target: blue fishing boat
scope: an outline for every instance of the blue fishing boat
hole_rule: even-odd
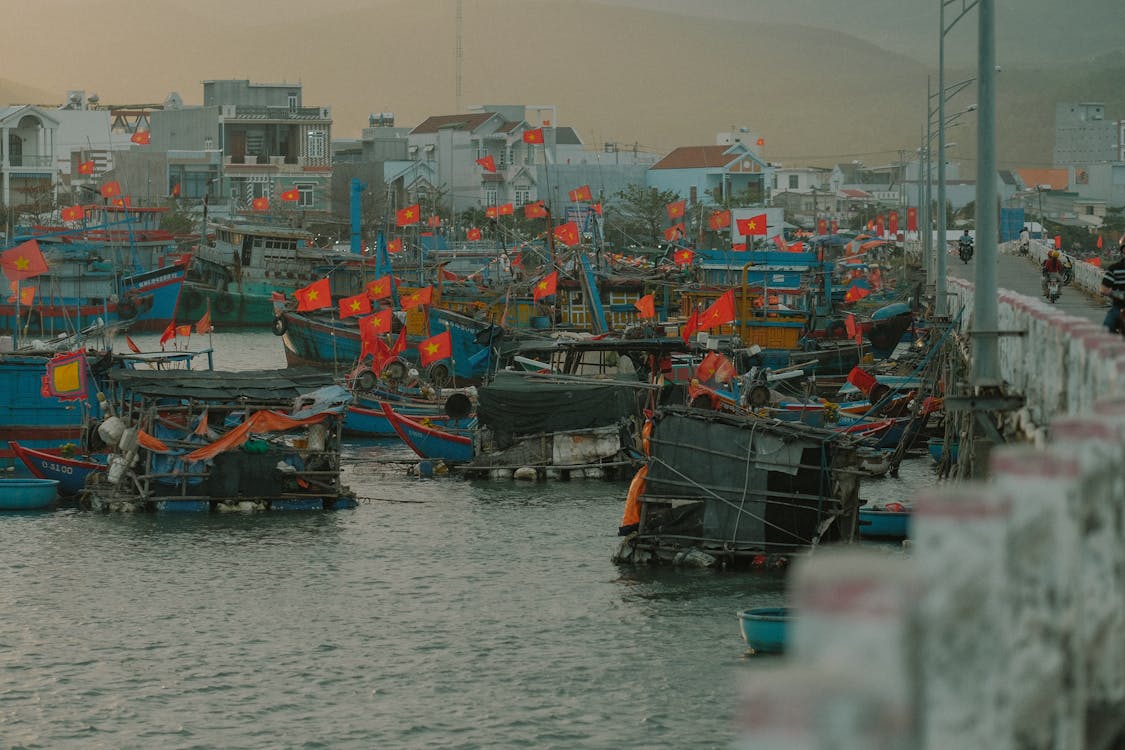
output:
[[[31,479],[21,478],[2,478],[0,482],[0,510],[7,511],[34,510],[49,508],[58,500],[57,480],[35,478]]]
[[[39,450],[26,447],[12,440],[8,445],[12,451],[23,463],[29,472],[36,478],[54,480],[58,481],[58,491],[60,495],[69,496],[76,495],[84,488],[87,477],[93,472],[107,470],[104,458],[95,461],[93,456],[78,457],[64,454],[60,449]]]
[[[475,426],[475,419],[465,428],[446,430],[435,427],[428,426],[422,422],[397,413],[389,404],[385,403],[381,406],[388,420],[404,443],[422,458],[442,461],[448,464],[465,463],[471,461],[474,455],[472,430]]]
[[[496,325],[434,306],[407,312],[407,347],[399,356],[421,371],[425,380],[437,387],[460,383],[478,382],[495,367],[496,359],[494,348],[501,338],[502,330]],[[349,367],[360,360],[361,348],[360,332],[356,317],[339,320],[331,311],[311,313],[285,311],[277,318],[281,322],[273,330],[282,337],[287,362],[290,366]],[[450,331],[451,357],[435,362],[424,368],[420,365],[417,345],[424,340],[446,330]]]
[[[789,625],[791,614],[788,607],[763,607],[738,612],[741,636],[754,653],[780,654],[786,650]]]
[[[927,446],[929,454],[935,463],[941,462],[946,451],[946,446],[943,438],[932,438],[927,441]],[[958,443],[953,443],[948,448],[949,457],[952,462],[958,462]]]
[[[871,539],[894,540],[903,540],[909,536],[909,532],[911,512],[909,508],[899,503],[892,503],[884,506],[861,507],[858,512],[859,520],[858,530],[861,537]]]
[[[26,447],[41,449],[57,448],[65,444],[82,445],[88,418],[100,416],[99,404],[92,392],[86,399],[77,401],[63,401],[42,395],[42,385],[49,361],[59,352],[47,351],[20,351],[0,354],[0,457],[11,462],[17,458],[10,446],[12,440]],[[100,359],[95,357],[95,366],[100,366]]]

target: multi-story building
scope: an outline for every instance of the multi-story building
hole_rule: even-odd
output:
[[[252,83],[246,80],[205,80],[202,106],[185,106],[177,100],[151,115],[150,148],[167,152],[167,194],[187,198],[224,197],[233,211],[250,209],[256,199],[267,198],[272,206],[281,203],[281,193],[296,190],[299,199],[289,204],[298,209],[320,213],[331,210],[331,147],[332,121],[330,107],[304,106],[301,83]]]

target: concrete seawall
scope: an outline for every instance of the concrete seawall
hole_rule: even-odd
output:
[[[874,548],[822,549],[795,566],[790,588],[795,617],[788,656],[754,671],[745,687],[737,748],[900,748],[942,750],[953,748],[1112,748],[1125,727],[1125,339],[1107,334],[1091,317],[1065,312],[1041,299],[1002,289],[999,293],[999,329],[1023,334],[1001,336],[1001,374],[1012,390],[1026,394],[1026,407],[1013,416],[1027,443],[997,447],[989,459],[988,480],[952,483],[914,498],[913,538],[906,554]],[[969,335],[975,288],[969,280],[949,278],[950,313],[963,309],[960,330]],[[1077,262],[1073,289],[1097,293],[1102,270]],[[1031,254],[1038,261],[1048,248],[1037,244]]]

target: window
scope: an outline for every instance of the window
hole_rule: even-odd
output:
[[[486,206],[493,206],[497,205],[498,198],[498,194],[496,189],[490,189],[485,191],[485,200]]]
[[[507,167],[511,159],[511,152],[509,148],[505,147],[500,149],[498,154],[497,165],[498,169],[503,169]]]
[[[291,111],[295,111],[298,106],[298,97],[296,93],[292,92],[288,94],[288,109]]]
[[[324,158],[326,154],[326,148],[327,134],[323,131],[310,131],[307,135],[307,156],[310,158]]]
[[[299,196],[297,204],[300,207],[313,207],[315,202],[314,193],[315,186],[313,184],[299,183],[294,186],[299,191]]]
[[[794,190],[798,189],[799,185],[799,175],[795,174],[789,174],[788,177],[788,186],[790,190]]]
[[[514,202],[516,206],[525,205],[531,201],[529,188],[523,187],[517,187],[514,192]]]

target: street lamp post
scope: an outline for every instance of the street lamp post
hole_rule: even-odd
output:
[[[939,245],[935,313],[940,316],[945,315],[946,270],[945,234],[946,230],[945,189],[945,121],[944,106],[947,98],[951,97],[975,79],[970,79],[949,87],[953,90],[947,96],[944,80],[944,40],[947,33],[970,11],[978,4],[979,0],[939,0],[940,4],[939,62],[938,71],[939,75],[938,128],[938,231]],[[960,12],[946,25],[946,7],[957,2],[961,4]]]
[[[976,198],[977,226],[977,245],[975,266],[976,290],[974,296],[973,370],[971,382],[976,389],[999,386],[1000,382],[998,335],[997,262],[997,234],[998,224],[995,122],[996,95],[995,0],[979,0],[978,67],[979,88],[977,193]]]

